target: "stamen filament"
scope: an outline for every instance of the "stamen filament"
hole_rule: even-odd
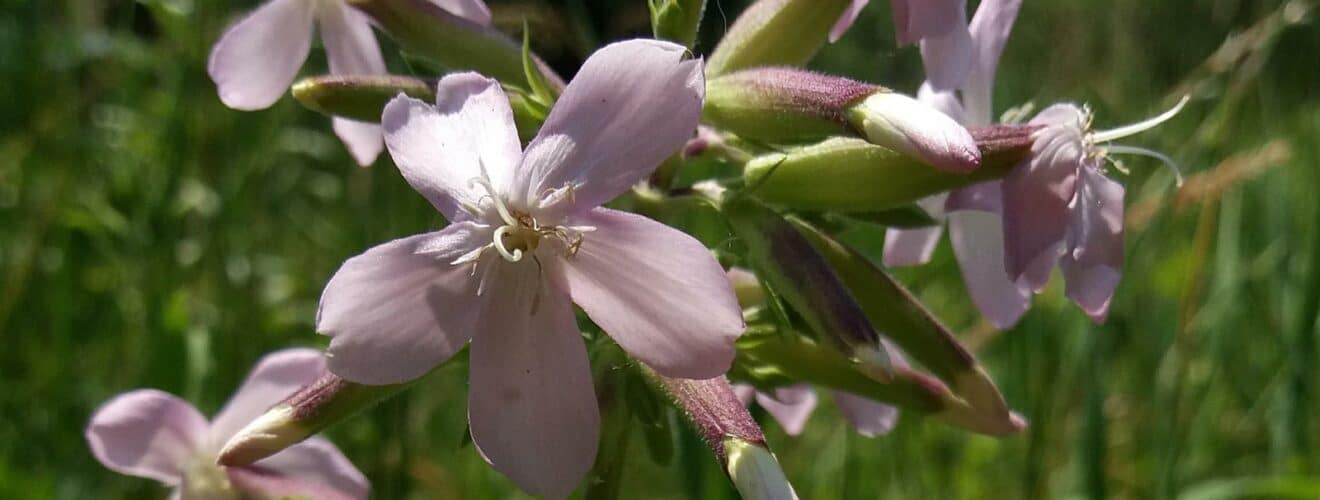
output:
[[[1159,115],[1143,121],[1119,127],[1114,129],[1096,132],[1091,136],[1093,143],[1102,143],[1107,142],[1145,131],[1155,127],[1177,115],[1189,100],[1190,96],[1183,96],[1181,100],[1172,108]]]

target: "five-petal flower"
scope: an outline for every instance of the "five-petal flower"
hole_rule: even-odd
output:
[[[367,17],[343,0],[270,0],[229,28],[214,46],[208,64],[208,72],[215,83],[222,103],[234,109],[251,110],[267,108],[288,92],[290,86],[309,53],[314,23],[319,26],[331,73],[339,75],[373,75],[386,73],[385,63]],[[334,117],[333,128],[360,166],[370,165],[383,149],[380,128],[375,124]],[[483,25],[490,23],[490,14],[482,0],[427,0],[455,15]]]
[[[707,378],[723,374],[733,361],[734,340],[744,328],[737,302],[719,264],[701,242],[646,217],[599,207],[636,183],[692,137],[700,115],[704,85],[701,60],[684,60],[684,48],[667,42],[636,40],[608,45],[590,57],[564,91],[540,131],[523,152],[520,148],[509,105],[499,83],[474,73],[451,74],[440,81],[435,106],[400,95],[386,106],[382,122],[388,148],[405,179],[452,222],[443,230],[387,242],[347,261],[329,282],[322,297],[316,328],[330,337],[330,370],[350,381],[371,384],[398,383],[421,376],[471,340],[469,418],[472,440],[489,463],[530,493],[552,497],[566,497],[591,466],[597,446],[599,419],[586,353],[571,307],[574,301],[625,350],[666,377]]]
[[[325,370],[325,358],[320,352],[309,349],[289,349],[269,354],[260,360],[226,406],[209,421],[191,405],[175,396],[158,390],[144,389],[121,394],[97,409],[84,433],[93,455],[105,466],[119,473],[158,480],[175,488],[175,498],[223,498],[241,493],[271,496],[302,495],[330,499],[366,499],[369,488],[366,478],[326,439],[314,437],[250,466],[222,467],[215,465],[216,455],[222,445],[237,431],[268,408],[317,378]]]

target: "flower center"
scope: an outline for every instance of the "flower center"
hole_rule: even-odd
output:
[[[493,247],[507,262],[520,262],[525,255],[532,254],[540,245],[542,238],[549,237],[556,239],[564,245],[564,256],[570,258],[575,256],[583,241],[582,232],[565,226],[555,225],[542,226],[529,212],[510,208],[498,194],[486,173],[483,164],[482,176],[469,179],[469,187],[482,187],[487,193],[480,200],[490,199],[499,218],[503,224],[496,228],[487,249]],[[469,208],[469,212],[479,216],[479,210]]]

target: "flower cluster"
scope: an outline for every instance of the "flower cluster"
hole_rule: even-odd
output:
[[[94,455],[112,470],[162,481],[187,498],[300,495],[322,498],[363,498],[369,489],[362,475],[316,432],[402,389],[466,350],[469,434],[481,458],[529,494],[566,498],[613,454],[599,453],[601,437],[632,415],[660,423],[651,405],[671,404],[701,433],[741,493],[750,498],[794,498],[746,404],[754,399],[793,436],[802,431],[820,388],[830,392],[844,417],[865,437],[888,433],[902,414],[930,418],[976,433],[1003,437],[1026,428],[974,356],[900,281],[837,235],[855,220],[890,225],[883,255],[888,266],[927,262],[945,218],[972,299],[993,323],[1006,328],[1018,319],[1057,263],[1067,281],[1067,294],[1097,321],[1105,319],[1121,271],[1123,186],[1103,174],[1109,153],[1146,151],[1107,143],[1170,119],[1177,109],[1136,125],[1094,132],[1090,110],[1069,103],[1051,106],[1025,123],[992,123],[989,86],[1021,1],[984,0],[969,24],[964,0],[891,1],[897,43],[918,45],[928,76],[916,99],[882,86],[800,69],[821,46],[839,39],[868,4],[867,0],[762,0],[747,8],[706,58],[692,52],[705,1],[654,0],[649,4],[657,38],[613,42],[590,54],[567,83],[546,63],[499,31],[480,0],[271,0],[229,28],[214,46],[208,69],[223,103],[241,111],[268,108],[292,85],[298,102],[333,117],[333,127],[359,165],[370,165],[384,148],[403,179],[448,222],[443,228],[378,244],[349,259],[327,280],[315,319],[316,331],[330,338],[326,351],[288,350],[263,358],[231,401],[210,423],[184,401],[159,391],[135,391],[112,400],[94,415],[86,433]],[[383,30],[410,52],[454,70],[433,80],[390,74],[372,28]],[[308,55],[318,26],[331,73],[293,83]],[[695,205],[715,236],[675,214]],[[623,419],[603,419],[602,411],[627,411]]]

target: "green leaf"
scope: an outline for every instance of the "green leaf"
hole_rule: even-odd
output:
[[[522,66],[525,77],[531,91],[531,96],[540,104],[544,105],[548,109],[555,101],[557,94],[546,79],[532,53],[530,49],[530,30],[526,21],[524,19],[522,49]]]

